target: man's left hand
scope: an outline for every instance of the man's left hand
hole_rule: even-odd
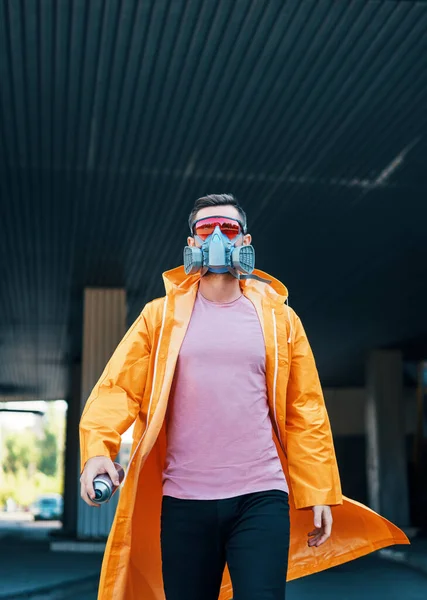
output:
[[[317,505],[312,507],[314,515],[314,521],[315,529],[307,534],[312,538],[308,540],[308,545],[317,547],[324,543],[331,535],[332,523],[332,518],[331,507],[327,505]]]

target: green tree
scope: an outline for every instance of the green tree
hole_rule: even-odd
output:
[[[5,473],[15,475],[22,469],[27,470],[31,462],[32,456],[32,450],[31,443],[26,436],[18,435],[9,435],[5,440],[5,457],[3,463],[3,469]]]
[[[31,427],[20,431],[4,430],[0,449],[1,469],[3,473],[0,492],[0,509],[5,500],[11,496],[19,505],[28,506],[40,494],[54,492],[63,493],[63,461],[65,433],[65,426],[64,411],[56,408],[56,402],[48,403],[45,416],[42,421],[37,421],[37,433]],[[41,437],[40,434],[40,426],[42,426]]]
[[[39,455],[37,465],[38,470],[48,476],[54,476],[57,474],[58,466],[58,447],[56,434],[50,429],[46,428],[44,431],[44,437],[38,441]]]

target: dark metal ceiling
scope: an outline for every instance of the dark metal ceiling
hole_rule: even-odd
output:
[[[59,398],[67,395],[67,367],[80,348],[82,288],[86,285],[127,286],[130,322],[148,299],[163,294],[161,272],[180,263],[187,232],[185,220],[195,198],[206,193],[234,192],[247,210],[259,266],[280,278],[290,289],[291,303],[302,317],[316,353],[323,382],[328,385],[362,384],[365,352],[372,347],[404,347],[407,357],[418,357],[427,351],[426,189],[427,3],[418,1],[279,0],[267,2],[243,0],[66,0],[1,0],[0,5],[0,172],[1,200],[0,241],[0,394]]]

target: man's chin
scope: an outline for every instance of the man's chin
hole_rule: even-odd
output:
[[[206,278],[210,279],[213,278],[225,278],[223,279],[233,278],[233,277],[228,271],[224,273],[216,273],[212,271],[207,271],[203,277]]]

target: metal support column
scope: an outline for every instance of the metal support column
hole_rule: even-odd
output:
[[[86,288],[84,294],[83,337],[81,396],[80,414],[82,412],[87,399],[93,387],[99,378],[112,354],[126,332],[126,294],[124,289],[110,289]],[[118,500],[118,495],[114,496],[112,500],[99,509],[89,506],[82,501],[79,492],[77,504],[78,508],[77,534],[80,539],[93,539],[106,537],[110,530]],[[77,487],[80,491],[80,482]]]

